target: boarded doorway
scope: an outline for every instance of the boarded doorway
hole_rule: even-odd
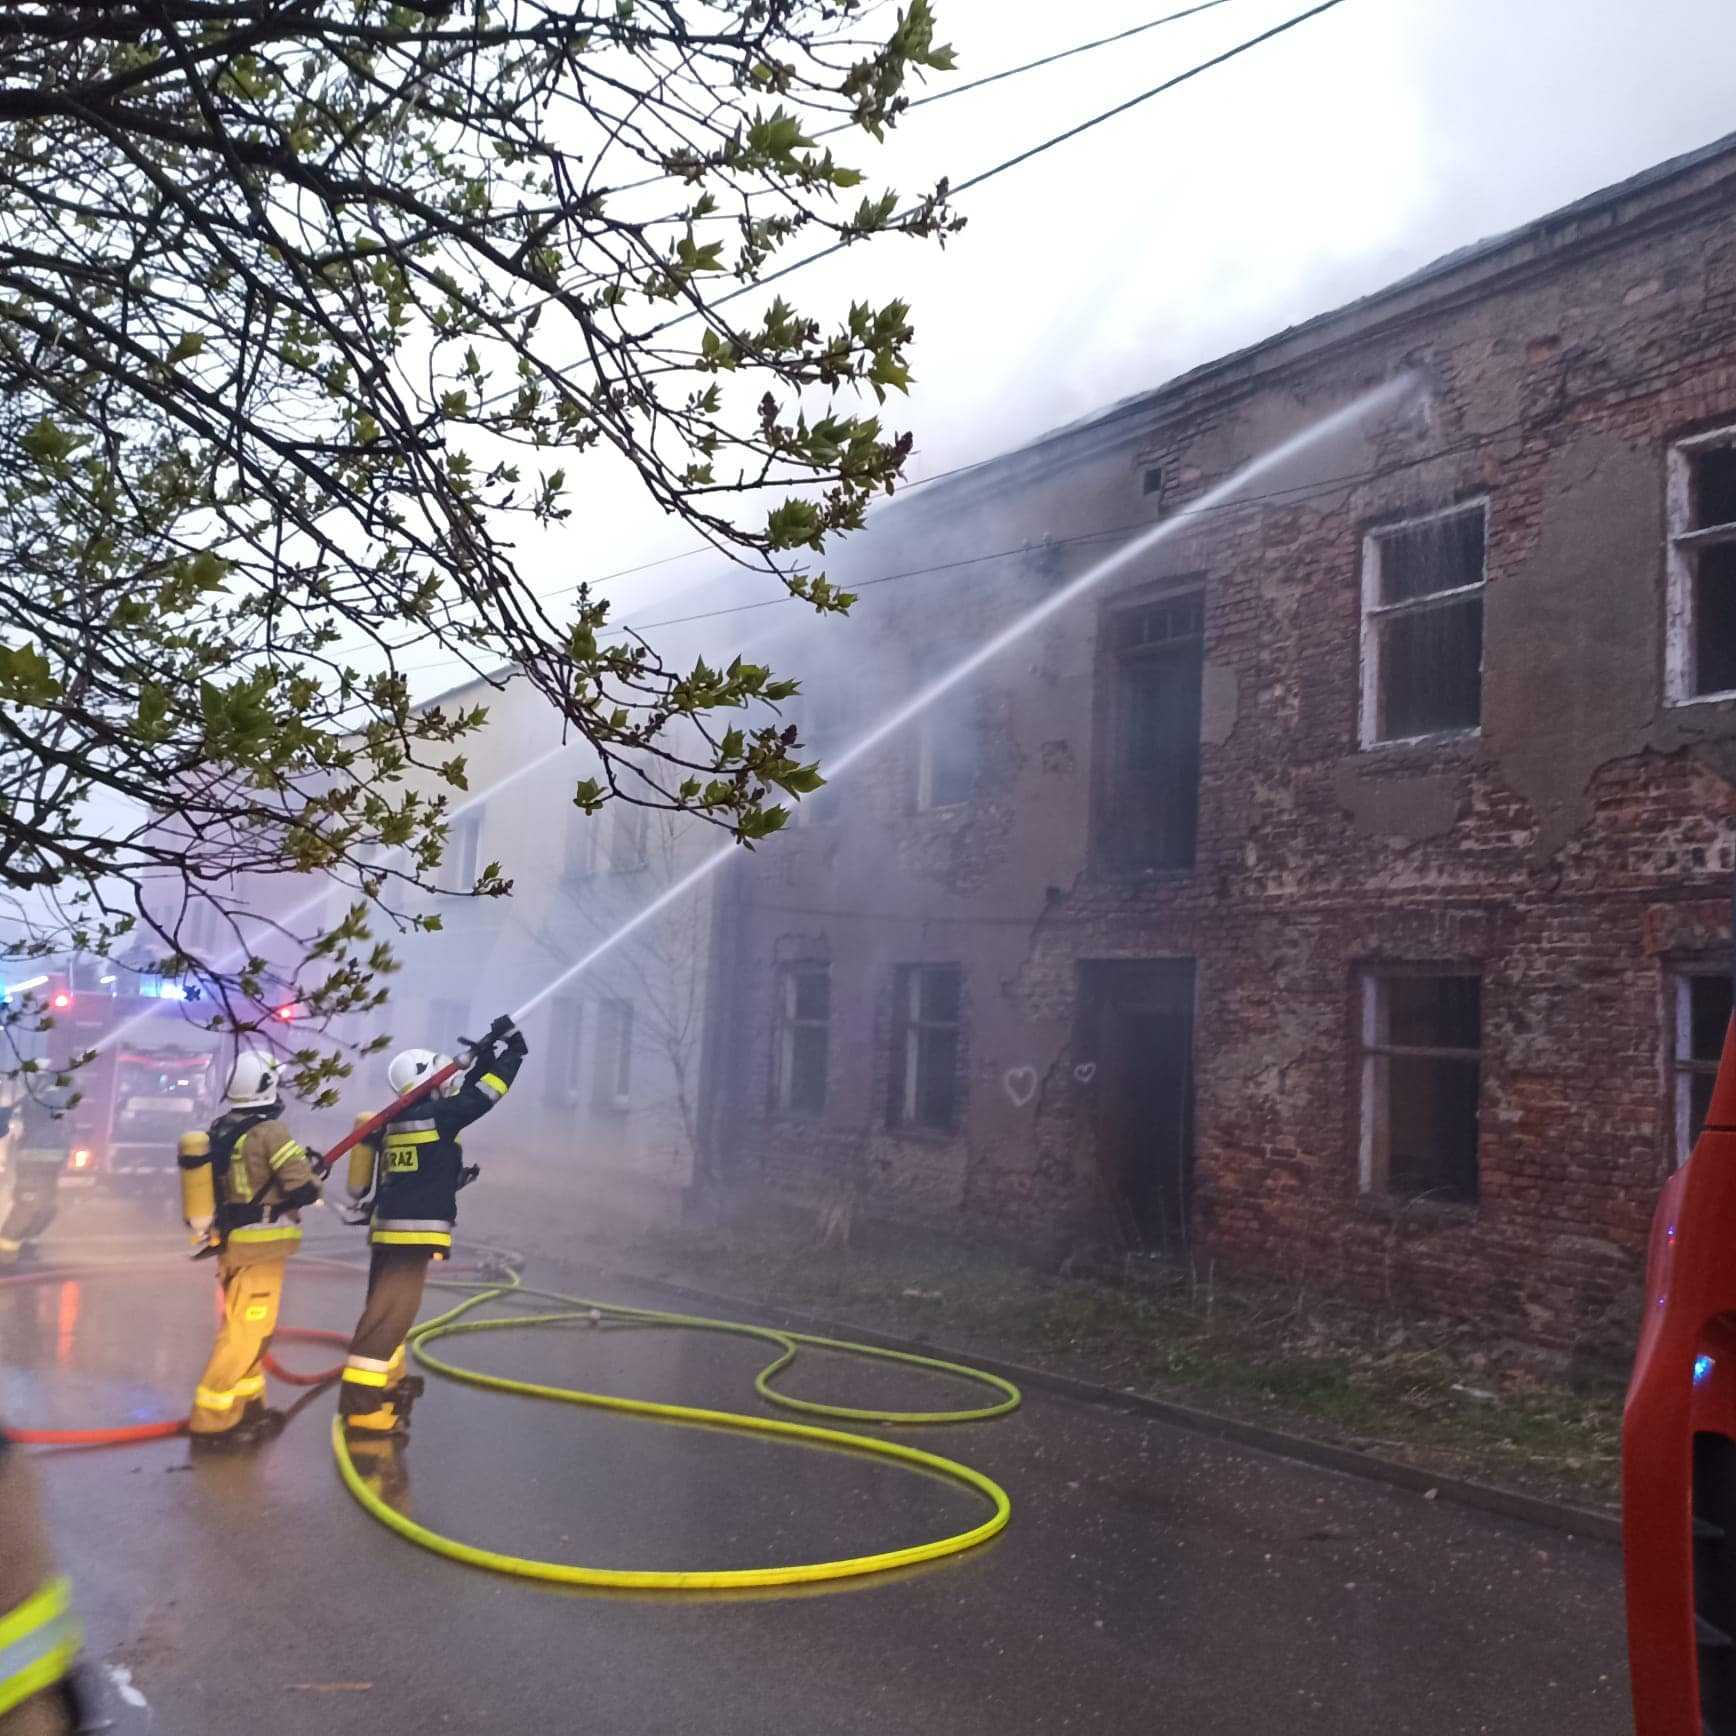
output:
[[[1081,964],[1081,1057],[1094,1068],[1097,1148],[1106,1190],[1131,1244],[1167,1254],[1181,1254],[1188,1242],[1192,1187],[1192,1037],[1195,967],[1192,959],[1090,961]]]

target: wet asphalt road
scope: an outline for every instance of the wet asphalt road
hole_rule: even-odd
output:
[[[613,1736],[1140,1731],[1254,1733],[1614,1733],[1628,1730],[1617,1551],[1202,1440],[1149,1421],[1034,1393],[1008,1420],[900,1436],[978,1466],[1005,1484],[1015,1504],[1010,1530],[976,1553],[878,1580],[784,1593],[672,1597],[589,1593],[500,1578],[419,1552],[368,1517],[339,1485],[328,1448],[329,1389],[254,1458],[189,1463],[185,1442],[37,1455],[61,1552],[72,1569],[119,1732],[234,1736],[238,1732],[597,1731]],[[967,1491],[846,1454],[675,1429],[429,1381],[397,1500],[422,1523],[497,1549],[617,1566],[702,1567],[762,1564],[881,1550],[972,1525],[984,1509]],[[77,1426],[178,1414],[209,1343],[209,1267],[165,1266],[0,1292],[0,1414],[19,1425]],[[559,1384],[736,1409],[758,1408],[750,1384],[764,1347],[705,1335],[603,1328],[488,1334],[447,1343],[455,1361]],[[790,1390],[843,1402],[918,1407],[973,1401],[970,1389],[831,1357],[796,1368]],[[347,1329],[360,1298],[360,1277],[308,1267],[291,1274],[285,1322]],[[583,1274],[532,1267],[530,1281],[591,1293]],[[331,1353],[286,1345],[284,1360],[316,1367]]]

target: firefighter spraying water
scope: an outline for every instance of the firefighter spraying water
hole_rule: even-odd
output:
[[[340,1386],[340,1412],[352,1442],[403,1436],[421,1380],[406,1373],[406,1339],[421,1305],[429,1262],[450,1257],[459,1191],[477,1177],[477,1167],[465,1164],[459,1135],[505,1097],[527,1053],[525,1039],[510,1016],[502,1016],[472,1049],[468,1069],[460,1082],[458,1061],[425,1049],[404,1050],[388,1066],[388,1082],[397,1097],[381,1127],[363,1124],[367,1137],[352,1136],[347,1185],[359,1221],[368,1223],[371,1255],[365,1307],[353,1335]]]

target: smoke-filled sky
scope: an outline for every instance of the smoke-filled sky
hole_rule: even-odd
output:
[[[1332,11],[1000,177],[960,202],[970,226],[943,253],[922,244],[890,241],[817,265],[784,287],[805,309],[841,310],[851,297],[903,295],[915,305],[917,387],[889,415],[918,434],[912,478],[966,464],[1377,287],[1458,246],[1504,229],[1735,129],[1736,10],[1725,0],[1349,0]],[[1304,10],[1309,0],[1231,0],[1206,14],[908,115],[883,154],[851,146],[843,155],[912,194],[942,173],[959,182]],[[929,88],[960,82],[1176,11],[1183,0],[1096,0],[1071,8],[1018,0],[935,0],[943,37],[958,49],[959,71]],[[666,522],[601,462],[578,473],[574,521],[526,557],[526,571],[549,588],[690,548],[692,535]],[[619,588],[618,619],[692,587],[707,571],[698,560],[671,564]],[[456,665],[423,675],[429,693],[460,675]]]

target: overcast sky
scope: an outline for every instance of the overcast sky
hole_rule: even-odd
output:
[[[961,201],[970,226],[945,250],[892,240],[813,267],[786,287],[805,309],[839,311],[851,297],[905,295],[915,308],[917,387],[891,414],[918,435],[913,478],[971,462],[1386,283],[1446,251],[1528,219],[1736,128],[1736,7],[1727,0],[1348,0],[1337,8],[999,178]],[[1303,10],[1308,0],[1231,0],[1209,13],[909,115],[883,154],[857,150],[849,159],[912,193],[944,172],[958,182]],[[935,90],[1161,16],[1183,0],[1091,0],[1070,7],[1025,0],[935,0],[943,35],[959,52],[959,71]],[[540,589],[690,548],[694,539],[588,461],[578,468],[575,520],[525,560]],[[696,559],[615,588],[629,614],[702,579],[707,563]]]

